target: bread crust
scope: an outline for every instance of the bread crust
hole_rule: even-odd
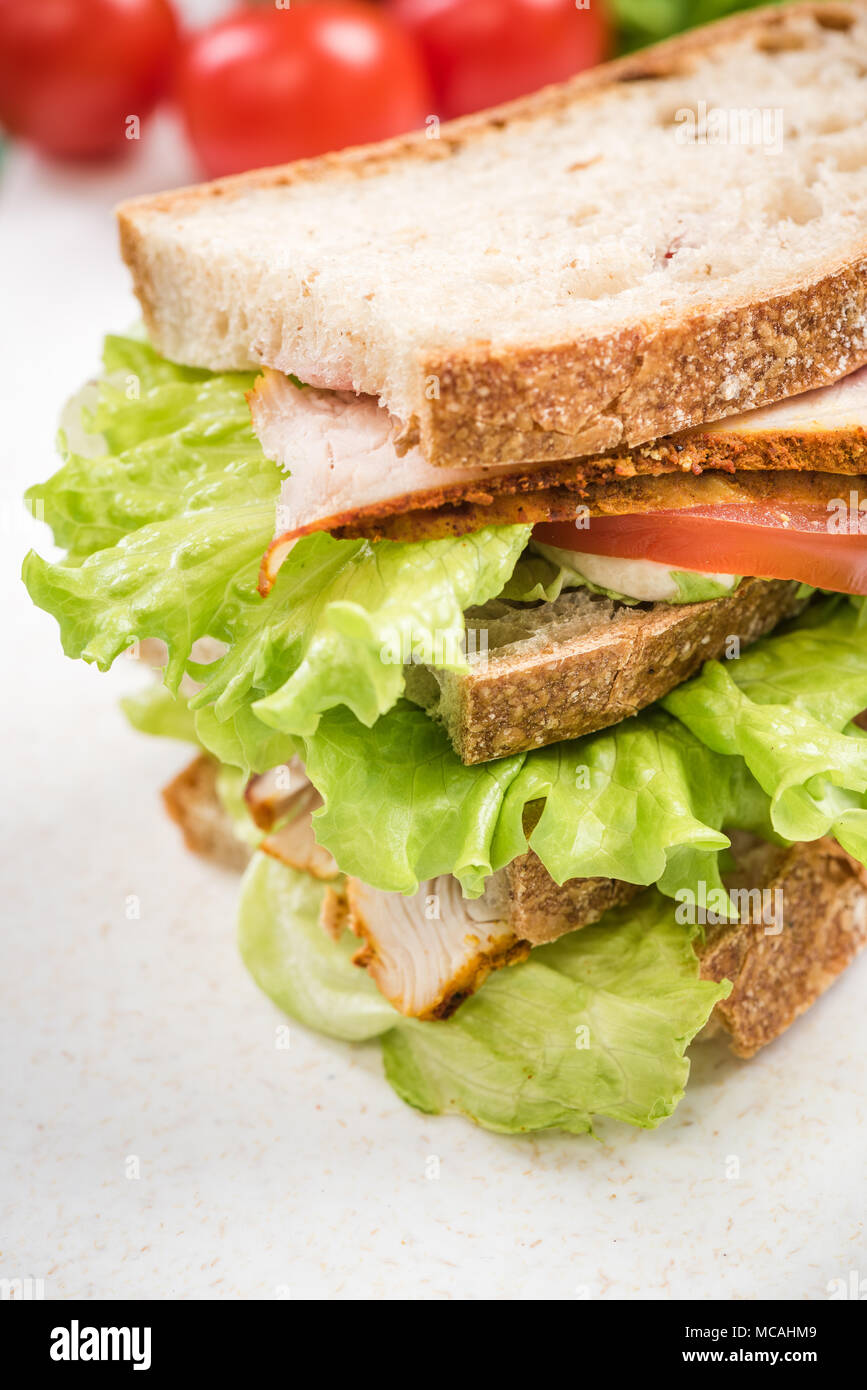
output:
[[[220,801],[217,790],[219,764],[209,754],[201,753],[162,790],[163,802],[170,817],[180,827],[187,849],[225,868],[239,871],[246,867],[252,852],[249,846],[237,836],[231,819]]]
[[[558,886],[536,854],[531,850],[512,861],[507,868],[510,898],[510,923],[517,937],[529,942],[534,946],[551,942],[570,932],[595,922],[609,909],[627,902],[642,890],[639,886],[622,881],[601,877],[571,879]]]
[[[772,872],[760,884],[767,892],[780,894],[783,915],[781,932],[768,934],[766,923],[756,922],[709,927],[706,940],[699,948],[701,977],[716,981],[731,979],[733,986],[730,996],[716,1005],[715,1018],[729,1036],[731,1048],[739,1057],[748,1058],[779,1036],[818,999],[867,943],[867,872],[834,841],[828,838],[809,843],[800,843],[783,852],[772,851]]]
[[[661,317],[602,336],[541,347],[494,349],[488,344],[422,359],[422,376],[439,380],[438,398],[426,402],[420,421],[420,444],[429,463],[445,466],[577,458],[594,452],[635,445],[708,421],[717,420],[834,382],[867,362],[867,235],[853,244],[851,260],[827,266],[815,281],[796,284],[760,300],[743,300],[734,307],[710,306],[671,322]]]
[[[697,672],[706,660],[722,657],[732,636],[745,646],[803,607],[797,583],[749,578],[730,596],[688,605],[655,604],[649,608],[619,610],[616,620],[588,634],[585,629],[571,639],[560,632],[550,645],[503,647],[467,673],[435,672],[439,695],[432,700],[430,683],[415,684],[415,668],[407,668],[407,693],[437,718],[442,719],[456,752],[465,764],[475,764],[578,737],[615,724],[657,700]]]
[[[555,461],[634,445],[830,383],[867,362],[867,235],[855,236],[847,257],[824,263],[814,277],[794,277],[760,299],[745,297],[734,303],[710,302],[671,321],[662,314],[599,336],[498,349],[486,341],[419,352],[417,360],[418,415],[408,422],[408,438],[417,436],[429,463],[455,467],[514,461]],[[770,44],[791,23],[809,16],[822,26],[843,28],[863,14],[867,0],[823,1],[741,13],[580,75],[568,83],[443,126],[436,141],[421,132],[382,143],[124,203],[118,210],[121,252],[130,269],[149,333],[159,343],[160,309],[148,258],[148,223],[153,214],[189,212],[208,200],[237,197],[252,189],[283,187],[334,177],[365,178],[386,170],[394,160],[443,160],[481,133],[548,114],[576,101],[588,101],[608,87],[689,68],[690,57],[747,34],[766,32]],[[429,400],[423,385],[435,377],[438,392]]]

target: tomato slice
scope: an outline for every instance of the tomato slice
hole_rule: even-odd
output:
[[[543,523],[534,526],[534,539],[554,547],[610,557],[653,560],[680,569],[713,573],[728,573],[804,582],[815,587],[861,595],[867,593],[867,534],[858,534],[859,512],[842,517],[825,506],[801,505],[790,507],[744,504],[721,504],[678,510],[590,518],[585,530],[569,522]]]

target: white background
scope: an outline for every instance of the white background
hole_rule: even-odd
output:
[[[188,857],[159,805],[158,788],[185,761],[184,747],[143,738],[126,729],[115,700],[145,677],[124,660],[108,677],[62,657],[54,620],[32,608],[17,577],[22,554],[32,544],[49,553],[48,532],[29,520],[19,502],[24,487],[54,471],[53,438],[60,403],[97,367],[102,332],[127,328],[137,313],[116,250],[111,207],[122,195],[177,183],[192,174],[169,128],[157,128],[128,165],[106,173],[63,172],[16,152],[0,176],[0,262],[3,620],[2,960],[0,1226],[0,1278],[42,1277],[48,1297],[660,1299],[824,1299],[829,1280],[867,1273],[864,1231],[865,963],[858,964],[791,1033],[750,1063],[740,1064],[714,1043],[696,1047],[688,1097],[668,1123],[652,1134],[602,1124],[599,1142],[552,1135],[514,1140],[488,1135],[457,1118],[427,1118],[403,1106],[382,1079],[377,1047],[349,1049],[293,1028],[288,1052],[274,1046],[281,1017],[245,974],[233,942],[237,879]],[[127,919],[128,895],[141,899],[140,920]],[[439,1179],[426,1178],[431,1155],[439,1156]],[[139,1160],[140,1178],[125,1176],[130,1155]]]

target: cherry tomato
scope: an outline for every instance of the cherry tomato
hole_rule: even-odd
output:
[[[0,122],[10,134],[30,141],[44,152],[59,157],[93,158],[114,154],[125,148],[136,127],[128,118],[137,116],[139,123],[149,114],[168,85],[178,42],[177,24],[169,0],[0,0]]]
[[[574,0],[387,0],[390,11],[416,38],[424,53],[433,80],[437,114],[444,118],[458,116],[526,94],[547,84],[563,80],[601,61],[609,51],[609,30],[601,0],[590,0],[588,8],[579,8]]]
[[[720,504],[674,511],[591,518],[587,529],[577,529],[573,523],[541,523],[534,528],[533,537],[544,544],[589,554],[658,561],[675,568],[704,572],[728,573],[805,582],[811,586],[855,594],[867,594],[867,534],[858,534],[858,517],[851,524],[851,530],[838,530],[838,518],[825,506],[800,504],[778,508],[756,504]]]
[[[422,124],[432,109],[429,85],[421,58],[412,39],[385,14],[358,0],[327,1],[316,5],[241,11],[190,38],[181,65],[177,92],[190,138],[201,164],[211,177],[285,162],[391,136]]]

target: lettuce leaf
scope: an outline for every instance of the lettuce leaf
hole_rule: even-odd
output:
[[[319,926],[319,916],[326,885],[261,853],[254,856],[242,880],[239,914],[239,944],[242,958],[257,984],[282,1010],[314,1030],[351,1042],[370,1038],[394,1026],[399,1017],[377,989],[367,972],[351,964],[351,957],[358,949],[358,939],[347,933],[336,943]]]
[[[154,681],[135,694],[121,699],[120,707],[131,725],[140,732],[154,736],[169,738],[198,745],[200,741],[196,733],[194,716],[190,711],[186,700],[175,696],[164,686]]]
[[[728,843],[726,829],[747,829],[768,839],[813,840],[829,833],[861,862],[867,862],[867,738],[850,720],[867,705],[867,645],[863,640],[863,605],[826,598],[790,629],[762,639],[735,661],[706,663],[702,673],[635,718],[586,737],[481,766],[463,767],[445,735],[420,711],[403,704],[366,731],[345,711],[328,718],[302,747],[310,775],[327,803],[316,819],[317,833],[343,867],[378,887],[413,893],[421,879],[439,873],[455,873],[470,897],[480,892],[485,876],[525,850],[524,820],[529,807],[541,812],[528,840],[555,880],[602,875],[658,887],[671,897],[681,888],[720,887],[719,853]]]
[[[249,706],[243,706],[233,715],[221,721],[217,717],[212,705],[192,712],[197,737],[202,745],[222,763],[231,765],[247,773],[261,773],[289,760],[297,750],[296,740],[291,736],[277,732],[260,721]]]
[[[460,1111],[487,1128],[511,1134],[556,1126],[577,1134],[592,1130],[594,1116],[607,1116],[652,1129],[673,1110],[682,1095],[689,1069],[685,1048],[730,987],[699,980],[698,963],[687,932],[675,922],[673,908],[652,891],[630,908],[608,914],[600,923],[534,951],[529,961],[497,972],[448,1022],[423,1023],[401,1017],[381,996],[366,973],[350,963],[359,943],[347,933],[336,943],[321,930],[318,920],[325,885],[258,854],[246,872],[242,887],[239,934],[242,957],[261,988],[290,1016],[329,1036],[356,1041],[381,1035],[386,1076],[401,1097],[424,1112]]]
[[[424,879],[449,872],[458,878],[467,897],[479,896],[487,876],[527,850],[524,817],[530,806],[542,811],[528,840],[556,882],[575,877],[609,876],[644,885],[656,882],[670,895],[700,879],[720,888],[718,856],[730,843],[722,828],[735,826],[771,836],[767,800],[741,760],[714,753],[663,711],[653,710],[595,735],[485,764],[465,766],[453,751],[445,731],[405,700],[368,730],[343,709],[323,717],[316,736],[298,742],[310,778],[326,802],[314,817],[317,839],[332,851],[342,869],[383,890],[413,893]]]
[[[265,457],[252,431],[245,395],[255,378],[241,373],[213,374],[171,365],[139,339],[108,338],[102,376],[73,408],[60,444],[66,460],[50,481],[29,491],[28,502],[52,526],[57,543],[70,550],[64,561],[51,564],[32,552],[25,560],[23,576],[33,601],[57,618],[65,653],[108,667],[135,639],[162,638],[169,651],[164,682],[175,693],[185,672],[205,683],[194,703],[201,713],[200,738],[223,759],[261,770],[293,733],[313,733],[322,712],[344,702],[367,724],[389,709],[402,692],[405,656],[463,670],[463,611],[499,593],[530,535],[527,526],[487,528],[470,536],[409,544],[338,540],[326,535],[307,536],[294,547],[267,599],[256,592],[260,559],[272,537],[283,473]],[[217,662],[203,667],[190,660],[193,643],[204,636],[219,638],[229,649]]]
[[[867,844],[867,811],[863,803],[867,785],[867,737],[849,721],[867,707],[867,646],[864,642],[860,603],[829,599],[815,606],[807,623],[754,645],[735,662],[707,662],[700,676],[671,692],[662,703],[712,751],[741,757],[770,800],[770,818],[776,832],[788,840],[811,840],[830,833],[862,862]]]
[[[687,29],[711,22],[738,11],[769,3],[781,3],[781,0],[608,0],[608,8],[617,26],[620,50],[628,51],[645,46]]]
[[[195,672],[206,684],[192,704],[197,708],[214,701],[216,717],[225,720],[259,691],[251,706],[258,718],[277,730],[301,735],[314,733],[323,711],[343,704],[368,726],[394,705],[404,690],[404,664],[411,659],[457,671],[467,668],[463,652],[464,610],[497,595],[526,544],[530,527],[488,527],[469,536],[414,543],[342,541],[320,532],[295,546],[282,567],[268,602],[250,605],[234,624],[231,651],[217,663]]]
[[[730,842],[722,827],[769,833],[767,802],[741,759],[725,758],[711,751],[660,709],[650,708],[638,717],[579,740],[561,743],[529,754],[505,796],[493,840],[492,857],[495,868],[508,863],[525,849],[523,826],[527,806],[544,801],[542,813],[530,836],[530,844],[557,883],[575,877],[611,877],[642,885],[654,883],[671,895],[684,886],[696,891],[699,878],[721,889],[718,859]]]
[[[252,374],[214,374],[170,365],[139,339],[108,338],[104,350],[104,375],[93,389],[94,405],[81,407],[82,442],[106,450],[96,456],[67,449],[68,436],[76,433],[74,419],[59,441],[65,464],[46,484],[30,489],[26,499],[52,527],[56,543],[70,548],[65,561],[53,565],[32,552],[24,559],[23,578],[34,602],[57,618],[65,654],[95,662],[104,670],[135,640],[152,637],[164,639],[169,653],[164,680],[171,691],[177,691],[195,640],[208,635],[230,641],[233,616],[254,596],[261,556],[272,536],[282,473],[265,458],[252,430],[244,394],[254,383]]]
[[[492,868],[492,843],[505,792],[524,764],[524,755],[467,768],[452,750],[444,731],[415,706],[403,701],[369,729],[343,708],[323,716],[316,735],[298,743],[309,777],[325,798],[326,805],[313,817],[318,841],[333,851],[342,870],[386,891],[414,893],[422,880],[453,872],[469,896],[478,896]]]
[[[258,849],[263,837],[263,832],[250,817],[244,795],[248,777],[241,769],[228,765],[221,765],[218,771],[216,791],[220,803],[231,819],[236,835],[254,850]]]
[[[57,618],[65,654],[95,663],[104,671],[137,639],[162,638],[169,651],[164,680],[170,690],[177,691],[188,664],[193,642],[208,635],[231,641],[231,613],[255,587],[260,557],[273,532],[273,504],[195,512],[140,527],[112,547],[93,553],[80,564],[50,563],[32,552],[25,559],[23,576],[32,600]]]
[[[676,588],[676,597],[670,601],[681,604],[701,602],[732,594],[737,588],[743,576],[731,576],[732,582],[724,584],[707,574],[684,570],[671,570],[671,576]]]
[[[236,511],[277,501],[281,472],[265,459],[252,431],[244,393],[253,386],[253,374],[216,374],[169,364],[143,340],[108,336],[104,344],[102,377],[68,405],[58,445],[65,462],[47,483],[31,487],[25,496],[32,510],[51,526],[56,544],[70,551],[74,561],[109,548],[141,527],[203,510],[227,508]]]
[[[499,971],[445,1023],[429,1024],[407,1019],[383,1039],[386,1076],[402,1098],[426,1112],[458,1111],[490,1129],[508,1133],[555,1127],[574,1133],[592,1132],[595,1115],[653,1129],[675,1109],[690,1074],[684,1050],[707,1021],[714,1004],[730,992],[730,985],[699,980],[697,958],[684,928],[676,924],[671,906],[653,891],[629,907],[608,913],[600,922],[533,951],[527,962]]]

